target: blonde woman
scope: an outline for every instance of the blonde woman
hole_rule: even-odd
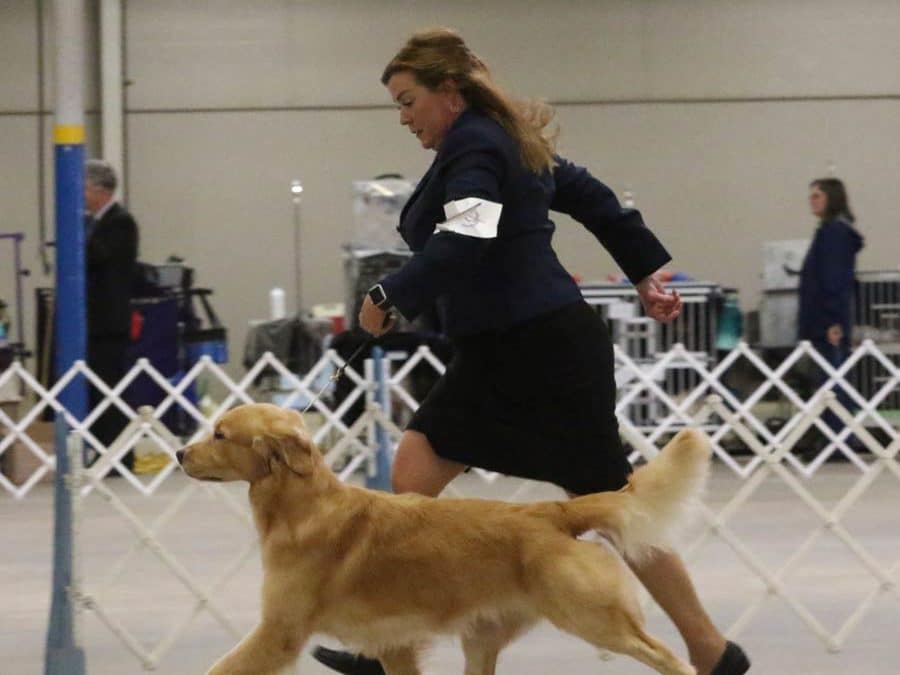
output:
[[[371,288],[360,311],[360,326],[376,336],[386,331],[391,310],[411,319],[433,305],[454,345],[454,359],[412,419],[398,446],[392,477],[394,490],[435,496],[468,465],[556,484],[575,495],[623,488],[631,470],[620,440],[616,417],[613,350],[604,322],[583,300],[580,290],[553,251],[551,210],[569,214],[592,232],[634,283],[647,314],[663,322],[676,318],[682,307],[678,293],[667,293],[652,275],[671,258],[635,210],[622,208],[612,191],[584,169],[556,155],[548,125],[554,115],[547,105],[514,101],[497,87],[483,63],[451,29],[436,29],[414,34],[384,70],[382,80],[399,110],[400,122],[435,159],[401,214],[399,230],[414,253],[407,265]],[[634,571],[682,632],[699,675],[741,675],[750,667],[741,649],[723,638],[702,608],[681,559],[662,551]],[[338,672],[376,675],[385,672],[376,660],[319,647],[313,656]]]

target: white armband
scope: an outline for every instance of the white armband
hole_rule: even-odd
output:
[[[444,204],[445,222],[436,224],[435,232],[451,232],[462,235],[486,239],[496,238],[503,205],[489,200],[474,198],[460,199]]]

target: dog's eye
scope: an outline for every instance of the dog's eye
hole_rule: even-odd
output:
[[[224,434],[219,431],[215,431],[213,437],[216,440],[224,440],[225,438]]]

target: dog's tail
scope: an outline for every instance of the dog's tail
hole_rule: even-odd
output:
[[[655,547],[667,548],[677,535],[676,529],[698,508],[709,470],[710,448],[708,440],[704,433],[695,429],[685,429],[677,434],[649,463],[639,468],[630,476],[628,485],[620,491],[593,494],[575,498],[563,504],[566,524],[574,537],[593,530],[607,536],[629,560],[638,560]]]

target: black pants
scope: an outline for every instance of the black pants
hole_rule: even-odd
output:
[[[115,387],[125,375],[125,353],[129,340],[127,334],[89,336],[87,363],[89,368],[105,383],[111,388]],[[112,403],[91,426],[91,431],[98,440],[108,448],[128,425],[128,418]],[[89,386],[89,404],[91,411],[104,400],[105,396],[97,387]],[[133,465],[133,452],[129,451],[121,461],[130,470]]]

